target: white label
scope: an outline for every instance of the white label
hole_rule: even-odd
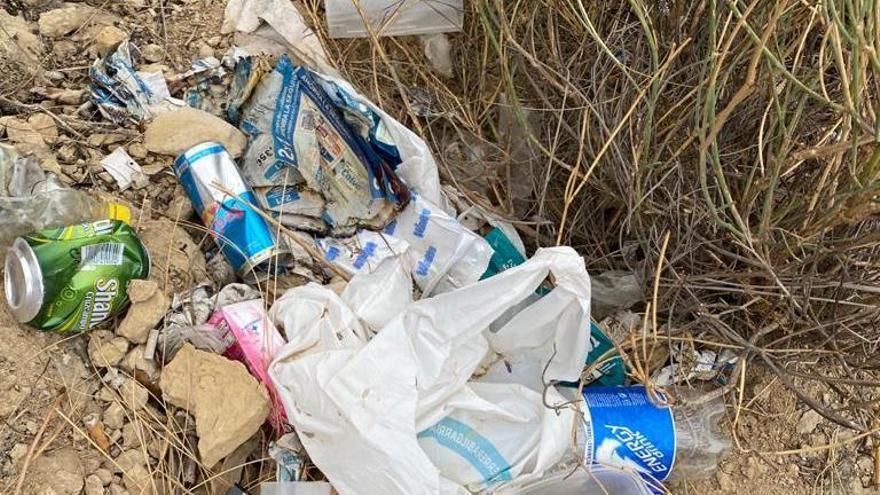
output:
[[[123,261],[124,244],[120,243],[100,243],[81,247],[81,267],[111,266],[117,266],[122,265]]]

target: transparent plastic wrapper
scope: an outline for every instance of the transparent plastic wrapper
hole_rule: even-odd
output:
[[[320,40],[305,23],[300,14],[289,0],[229,0],[226,5],[221,33],[239,32],[236,36],[236,43],[255,55],[261,52],[277,55],[289,50],[297,58],[323,72],[332,72]]]
[[[330,483],[323,482],[287,481],[285,482],[263,482],[260,486],[260,491],[261,495],[331,495],[332,492]]]
[[[9,247],[15,238],[41,229],[111,218],[129,221],[128,209],[121,205],[94,197],[82,191],[70,189],[61,184],[54,176],[43,171],[37,159],[31,156],[23,157],[11,146],[0,144],[0,208],[0,247]]]
[[[539,476],[558,462],[569,448],[577,413],[551,385],[543,399],[540,375],[533,378],[540,386],[517,382],[513,374],[507,383],[472,381],[473,376],[488,363],[542,363],[543,380],[577,380],[590,349],[589,328],[590,284],[582,258],[570,248],[540,249],[530,261],[492,277],[456,290],[420,300],[401,308],[387,307],[383,327],[370,329],[346,302],[329,289],[312,284],[287,291],[270,309],[270,318],[287,333],[288,341],[269,368],[287,413],[310,457],[341,495],[374,495],[428,493],[461,493],[464,484],[486,486],[503,477]],[[487,332],[489,326],[510,308],[527,299],[551,274],[557,285],[523,318],[513,318],[494,333]],[[442,428],[443,420],[468,430],[466,437]],[[484,453],[493,449],[499,454],[487,466]],[[544,407],[544,401],[560,406],[558,410]],[[420,434],[439,424],[432,434]],[[461,439],[477,439],[463,444]]]
[[[325,0],[327,21],[330,37],[335,38],[370,37],[364,21],[365,17],[374,34],[378,36],[395,36],[449,32],[461,30],[463,25],[463,0],[361,0],[356,4],[350,0]]]
[[[490,492],[494,495],[601,495],[652,495],[656,492],[637,474],[616,468],[599,465],[593,465],[586,467],[580,467],[573,471],[569,469],[552,473],[531,482],[518,486],[511,486]]]

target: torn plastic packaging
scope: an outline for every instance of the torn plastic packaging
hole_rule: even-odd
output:
[[[295,66],[286,55],[278,61],[273,71],[262,77],[247,102],[242,105],[241,130],[248,135],[248,147],[242,161],[243,176],[253,188],[261,205],[280,216],[282,222],[302,230],[339,235],[352,235],[358,227],[381,228],[410,200],[410,192],[393,171],[393,165],[381,157],[371,145],[349,127],[312,71],[304,67]]]
[[[90,98],[105,118],[120,124],[130,121],[138,122],[148,120],[160,113],[178,108],[184,105],[183,101],[171,97],[164,77],[161,72],[141,72],[136,70],[136,61],[140,54],[136,47],[126,40],[104,58],[96,60],[90,68],[89,74],[92,81],[89,87]]]

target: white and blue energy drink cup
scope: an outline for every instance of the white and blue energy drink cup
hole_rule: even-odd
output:
[[[644,387],[633,386],[629,387],[585,387],[582,394],[585,400],[584,421],[586,445],[585,452],[587,463],[594,462],[626,469],[640,473],[648,479],[661,481],[667,479],[672,471],[676,460],[677,440],[675,420],[672,407],[656,405],[649,397]]]
[[[221,251],[236,272],[245,279],[259,279],[258,273],[276,272],[284,266],[284,259],[289,253],[278,240],[270,225],[252,208],[258,208],[255,196],[243,179],[237,166],[222,144],[215,142],[205,142],[191,148],[177,158],[173,164],[174,171],[189,197],[196,211],[210,231]],[[231,192],[234,196],[218,189],[216,184]]]

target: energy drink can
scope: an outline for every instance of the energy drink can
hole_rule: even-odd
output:
[[[221,251],[237,273],[247,279],[253,278],[254,272],[266,272],[267,268],[280,267],[279,259],[272,263],[273,258],[288,254],[276,238],[269,224],[254,210],[257,206],[256,198],[243,179],[233,159],[220,143],[206,142],[193,147],[178,157],[173,164],[174,171],[203,222],[210,230]],[[214,184],[219,184],[233,193],[235,197],[216,188]]]
[[[7,252],[5,264],[5,294],[13,316],[19,321],[40,329],[65,334],[77,333],[90,329],[124,309],[128,302],[126,288],[130,280],[145,278],[149,275],[149,255],[132,228],[122,221],[109,219],[52,229],[47,229],[16,239]]]

